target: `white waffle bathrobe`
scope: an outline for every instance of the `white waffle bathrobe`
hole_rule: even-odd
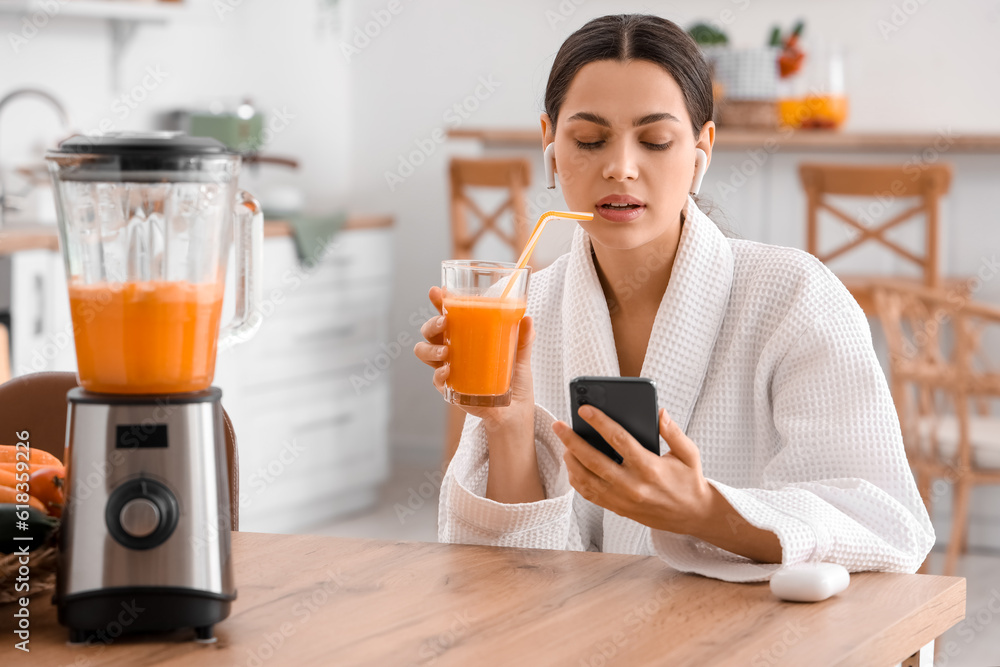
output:
[[[812,561],[836,561],[851,570],[915,572],[934,542],[934,533],[905,458],[898,420],[884,376],[873,350],[867,319],[840,281],[812,255],[793,249],[728,238],[689,200],[672,275],[655,319],[641,373],[656,382],[659,403],[699,447],[705,476],[749,523],[778,534],[785,564]],[[655,530],[588,502],[570,486],[563,460],[564,446],[550,429],[555,418],[570,423],[569,381],[579,375],[616,376],[620,373],[608,307],[591,258],[589,235],[577,228],[570,252],[531,278],[527,308],[537,332],[532,354],[535,395],[535,447],[547,499],[533,503],[503,504],[484,498],[488,468],[487,442],[480,420],[468,417],[457,452],[443,479],[439,510],[439,542],[656,555],[675,569],[732,581],[766,580],[780,566],[755,562],[690,536]],[[661,454],[669,449],[661,437]]]

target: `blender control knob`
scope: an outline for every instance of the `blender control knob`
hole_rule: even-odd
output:
[[[120,523],[125,532],[136,538],[143,538],[153,533],[159,525],[160,513],[155,503],[145,498],[137,498],[126,502],[120,512]]]
[[[167,540],[172,534],[177,526],[179,515],[179,505],[175,496],[163,483],[146,477],[140,477],[125,481],[115,488],[109,496],[105,510],[105,519],[109,534],[120,544],[128,548],[139,550],[154,548]]]

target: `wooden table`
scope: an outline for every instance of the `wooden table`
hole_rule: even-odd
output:
[[[109,645],[69,646],[46,594],[32,599],[30,655],[13,649],[11,605],[0,607],[0,665],[84,665],[135,667],[145,665],[296,665],[569,665],[576,666],[669,664],[674,665],[843,665],[890,666],[903,660],[965,617],[965,579],[948,577],[865,573],[854,576],[848,591],[819,604],[779,602],[764,584],[733,584],[675,572],[654,557],[310,536],[233,533],[233,551],[238,594],[230,617],[216,627],[217,643],[205,645],[187,641],[194,634],[183,630],[165,637],[123,638]]]

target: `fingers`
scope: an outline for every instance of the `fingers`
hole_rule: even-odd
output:
[[[598,432],[612,448],[616,450],[623,459],[623,464],[636,463],[641,457],[652,454],[642,447],[627,430],[600,410],[591,405],[584,405],[579,407],[578,414]]]
[[[553,431],[566,447],[568,452],[584,467],[596,476],[609,481],[621,473],[617,464],[603,453],[593,447],[589,443],[571,429],[569,425],[561,421],[555,421],[552,427]]]
[[[438,392],[444,395],[445,390],[444,385],[450,373],[450,365],[444,362],[440,367],[436,368],[433,374],[433,383]]]
[[[448,358],[448,347],[443,344],[444,340],[443,334],[446,324],[446,317],[442,315],[427,320],[421,327],[420,332],[428,342],[420,342],[416,343],[413,350],[418,359],[432,368],[438,368]]]
[[[439,286],[432,286],[430,289],[428,294],[429,298],[438,311],[438,312],[443,314],[443,291]]]
[[[435,345],[424,342],[418,342],[414,348],[414,353],[420,361],[435,369],[440,367],[447,359],[448,355],[448,347],[443,345]]]
[[[427,320],[421,327],[420,334],[427,340],[432,343],[437,344],[443,342],[441,338],[446,326],[446,317],[442,315]]]
[[[601,478],[580,462],[571,450],[567,449],[563,456],[567,471],[567,476],[571,486],[575,489],[585,498],[592,501],[596,500],[608,487],[608,482]]]
[[[701,468],[699,451],[696,445],[681,429],[679,425],[670,418],[664,408],[660,413],[659,431],[670,448],[670,454],[689,467],[696,469],[700,472]]]

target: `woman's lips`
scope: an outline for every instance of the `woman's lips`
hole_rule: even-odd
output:
[[[642,204],[629,204],[625,206],[613,206],[610,204],[600,204],[594,208],[601,217],[611,222],[629,222],[634,220],[641,216],[644,212],[646,207]]]
[[[629,222],[641,216],[645,210],[645,204],[638,198],[625,194],[611,194],[598,201],[595,208],[599,215],[610,222]]]

